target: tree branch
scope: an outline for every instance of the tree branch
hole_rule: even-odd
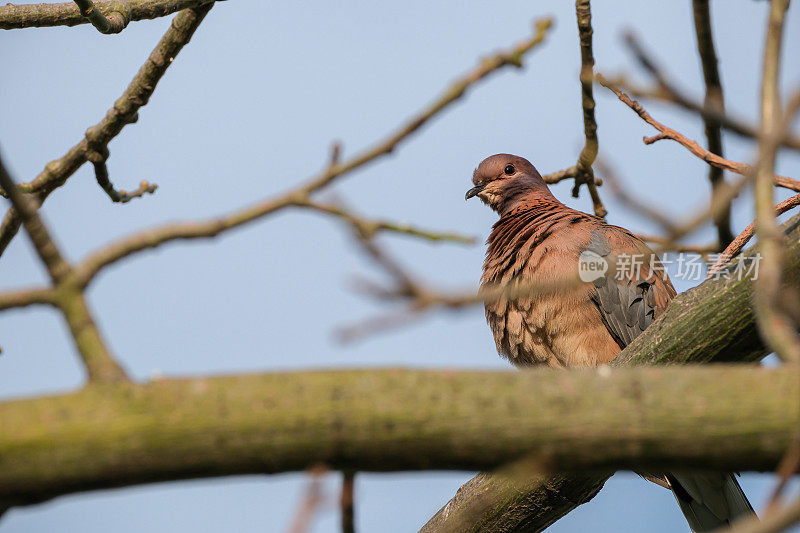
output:
[[[800,498],[791,504],[780,510],[768,511],[759,518],[748,518],[740,522],[734,523],[726,533],[776,533],[784,531],[800,521]]]
[[[0,309],[47,303],[58,307],[70,328],[76,347],[89,375],[90,380],[101,381],[124,381],[128,379],[124,371],[114,359],[102,339],[86,303],[84,294],[70,283],[70,279],[74,274],[74,269],[62,256],[51,238],[48,230],[39,216],[36,209],[25,195],[20,192],[9,175],[0,158],[0,185],[5,189],[27,232],[41,260],[45,265],[55,286],[51,289],[30,289],[22,292],[18,291],[0,295]]]
[[[694,23],[697,40],[698,50],[701,61],[706,89],[704,107],[712,109],[723,115],[725,109],[723,92],[718,68],[718,64],[713,37],[709,0],[693,0]],[[704,118],[705,130],[709,151],[724,157],[721,128],[718,122]],[[730,217],[730,207],[715,217],[714,221],[717,228],[718,240],[720,247],[726,247],[733,239]],[[712,187],[712,198],[723,181],[723,172],[721,168],[711,166],[709,170],[708,177]]]
[[[594,213],[599,217],[607,216],[607,211],[599,196],[594,178],[594,173],[592,167],[598,153],[597,123],[595,117],[595,101],[593,95],[594,63],[592,44],[593,31],[591,23],[591,7],[590,0],[576,0],[575,5],[581,55],[581,65],[580,78],[585,142],[577,161],[576,168],[578,172],[572,192],[573,197],[577,197],[580,185],[585,182],[592,198]]]
[[[780,65],[780,54],[783,32],[784,17],[790,0],[772,0],[768,23],[761,88],[761,124],[759,138],[759,156],[755,171],[755,201],[756,215],[755,226],[763,256],[760,267],[760,274],[755,284],[754,304],[760,332],[768,345],[782,360],[800,363],[800,340],[797,333],[797,326],[780,305],[781,278],[785,243],[774,214],[773,201],[773,176],[778,140],[782,135],[781,121],[782,115],[792,116],[792,112],[782,113],[778,84]]]
[[[71,394],[0,403],[0,427],[15,429],[0,434],[0,501],[4,506],[28,504],[79,491],[157,481],[236,474],[296,471],[321,462],[331,468],[376,471],[445,469],[468,470],[492,468],[524,455],[531,464],[546,470],[695,467],[718,469],[768,470],[774,467],[795,435],[800,408],[800,385],[791,369],[715,368],[645,368],[566,372],[547,369],[513,372],[424,371],[399,369],[302,372],[157,381],[148,385],[92,386]]]
[[[727,263],[733,258],[740,253],[755,233],[755,221],[753,221],[730,243],[720,255],[715,263],[709,269],[707,277],[713,276]],[[800,194],[797,194],[779,203],[774,207],[776,217],[796,207],[800,206]]]
[[[746,176],[754,174],[754,167],[747,164],[729,160],[719,156],[703,148],[695,141],[655,120],[638,102],[632,99],[617,87],[612,84],[601,75],[597,73],[596,78],[599,83],[616,94],[618,98],[635,112],[647,123],[659,131],[659,135],[643,138],[645,144],[651,144],[663,139],[672,139],[687,148],[691,153],[710,165]],[[773,175],[774,185],[800,192],[800,181],[785,176]],[[793,115],[797,110],[797,105],[800,105],[800,92],[799,90],[788,110]]]
[[[452,234],[437,234],[411,227],[383,221],[366,221],[339,207],[312,201],[311,194],[325,187],[338,178],[389,153],[427,122],[465,94],[471,86],[502,67],[510,65],[521,67],[524,56],[543,41],[552,23],[550,19],[543,19],[535,22],[535,34],[506,52],[483,59],[478,66],[451,84],[442,96],[424,109],[382,142],[342,162],[338,161],[340,148],[335,148],[332,160],[321,173],[302,184],[280,195],[220,217],[198,222],[171,224],[138,233],[118,241],[91,255],[76,270],[77,285],[86,286],[103,267],[140,251],[156,247],[173,240],[211,238],[222,232],[256,220],[285,208],[298,207],[312,209],[342,218],[361,228],[372,231],[384,230],[415,235],[433,240],[450,240],[467,242],[468,238]]]
[[[330,165],[327,170],[309,182],[306,187],[307,192],[311,193],[323,187],[341,175],[351,171],[381,156],[391,153],[398,145],[444,109],[463,97],[470,87],[503,67],[510,66],[522,69],[524,56],[544,41],[553,22],[549,17],[534,21],[534,35],[518,44],[508,51],[499,53],[483,59],[477,67],[453,82],[438,99],[426,107],[389,137],[345,162]]]
[[[26,231],[39,257],[46,268],[52,280],[57,283],[70,273],[71,268],[54,242],[47,228],[41,219],[37,211],[37,207],[21,192],[7,171],[0,158],[0,185],[6,192]]]
[[[66,2],[55,4],[25,4],[21,5],[7,4],[0,7],[0,29],[15,29],[37,27],[74,26],[91,22],[82,13],[76,2]],[[129,21],[135,21],[159,18],[189,8],[198,8],[215,0],[114,0],[94,2],[94,13],[118,13]]]
[[[47,164],[44,169],[32,182],[19,184],[23,192],[36,193],[35,200],[39,206],[53,190],[61,186],[86,162],[91,159],[104,162],[107,155],[107,145],[125,126],[138,120],[138,110],[146,104],[153,93],[159,81],[182,48],[186,45],[204,17],[214,4],[207,3],[197,7],[184,10],[174,18],[169,28],[122,95],[109,110],[103,120],[88,129],[83,139],[69,150],[64,156]],[[0,225],[0,256],[19,229],[20,220],[15,211],[9,209]],[[98,182],[102,184],[102,176],[98,176]]]
[[[48,288],[40,288],[21,289],[0,293],[0,310],[38,305],[55,305],[55,294],[53,290]]]
[[[355,516],[354,512],[355,498],[355,473],[352,471],[344,471],[343,475],[340,499],[340,515],[341,529],[342,533],[355,533]]]

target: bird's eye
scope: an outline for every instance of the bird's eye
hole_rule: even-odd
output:
[[[515,168],[514,166],[509,164],[504,169],[504,173],[507,175],[511,175],[515,173]]]

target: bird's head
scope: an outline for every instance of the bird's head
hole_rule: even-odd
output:
[[[472,181],[474,185],[465,195],[465,200],[476,196],[501,215],[513,208],[518,202],[523,201],[531,194],[542,194],[550,196],[549,189],[540,174],[532,164],[524,158],[509,154],[496,154],[483,160],[474,171]]]

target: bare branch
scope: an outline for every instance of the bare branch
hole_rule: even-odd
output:
[[[446,108],[461,98],[471,86],[507,65],[522,69],[524,56],[544,41],[552,24],[552,18],[542,18],[534,22],[534,35],[518,44],[507,52],[501,52],[483,59],[477,67],[453,82],[441,96],[402,126],[397,131],[375,146],[360,153],[343,163],[332,165],[323,173],[310,181],[306,187],[307,192],[311,193],[325,186],[341,175],[351,171],[381,156],[389,154],[403,141]]]
[[[0,310],[4,310],[42,304],[51,305],[55,305],[55,295],[53,290],[49,288],[30,288],[28,289],[21,289],[0,293]]]
[[[107,161],[109,154],[107,147],[102,147],[101,151],[90,152],[88,156],[94,167],[96,180],[98,184],[106,193],[113,202],[120,203],[126,203],[135,198],[154,193],[158,186],[145,180],[141,181],[138,188],[132,191],[128,192],[124,190],[116,190],[110,180],[107,165]]]
[[[580,75],[585,143],[578,158],[576,166],[578,171],[572,193],[577,198],[580,185],[585,182],[592,198],[594,213],[600,217],[607,216],[607,211],[599,196],[594,178],[592,166],[597,156],[598,150],[597,123],[595,117],[595,101],[593,95],[594,61],[592,46],[593,30],[591,24],[591,9],[590,0],[576,0],[575,4],[581,54],[581,68]]]
[[[76,272],[61,255],[29,198],[19,191],[0,160],[0,184],[6,191],[50,276],[56,286],[52,290],[39,289],[12,292],[0,295],[0,309],[43,303],[55,305],[60,309],[69,327],[78,352],[92,381],[124,381],[129,380],[124,371],[114,359],[105,344],[87,306],[84,294],[70,283]]]
[[[324,466],[320,464],[311,468],[309,473],[310,477],[304,496],[292,522],[288,530],[291,533],[306,533],[310,531],[313,519],[323,501],[322,486],[323,477],[327,470]]]
[[[797,473],[800,468],[800,434],[794,443],[788,449],[775,472],[778,478],[778,481],[771,492],[765,508],[767,513],[777,510],[781,501],[782,494],[792,476]]]
[[[665,103],[673,104],[685,110],[698,115],[705,120],[718,124],[727,131],[748,139],[758,139],[757,127],[753,127],[743,119],[729,115],[730,111],[723,113],[707,108],[672,85],[664,86],[659,84],[652,88],[644,88],[633,83],[621,75],[605,76],[609,83],[622,89],[633,98],[657,101]],[[800,139],[788,132],[786,136],[780,143],[781,147],[800,151]]]
[[[570,179],[578,179],[580,172],[576,164],[575,165],[562,170],[543,175],[542,176],[544,181],[549,184],[553,184]],[[596,186],[600,186],[603,184],[603,180],[596,176],[594,178],[594,182]]]
[[[685,245],[677,243],[668,237],[644,234],[636,234],[637,237],[646,242],[653,244],[658,245],[659,250],[668,250],[681,253],[694,253],[705,257],[719,250],[718,244],[714,243],[702,245]]]
[[[710,165],[742,175],[753,175],[755,169],[750,165],[725,159],[703,148],[695,141],[690,139],[673,129],[655,120],[637,101],[632,99],[625,93],[598,73],[596,77],[599,83],[616,94],[618,98],[635,112],[647,123],[659,131],[657,136],[643,138],[645,144],[651,144],[663,139],[673,140],[684,146],[693,154]],[[775,185],[800,192],[800,180],[773,174],[772,178]],[[795,105],[791,105],[792,116],[796,109]]]
[[[763,257],[759,269],[759,276],[755,283],[754,303],[759,329],[767,344],[782,360],[800,363],[800,339],[797,334],[797,328],[790,316],[781,309],[780,300],[782,270],[785,259],[784,240],[775,218],[773,206],[773,174],[778,140],[783,134],[781,124],[782,108],[779,95],[778,80],[780,68],[780,54],[783,32],[784,17],[790,0],[772,0],[767,31],[761,89],[761,124],[759,138],[759,156],[755,171],[755,191],[756,213],[755,228],[758,235]],[[794,113],[784,113],[790,116]]]
[[[107,16],[97,9],[91,0],[74,0],[80,10],[81,15],[89,21],[100,33],[107,34],[111,34],[120,33],[127,25],[130,21],[130,8],[121,10],[126,7],[124,2],[116,4],[111,12]]]
[[[463,244],[474,244],[477,238],[450,232],[438,232],[420,228],[407,223],[400,223],[384,220],[371,220],[360,217],[350,210],[336,204],[319,202],[306,198],[300,198],[290,205],[326,214],[339,218],[357,228],[359,232],[370,236],[382,231],[408,235],[431,241],[445,241]]]
[[[189,40],[214,3],[206,3],[199,7],[186,9],[174,18],[169,28],[122,95],[109,110],[103,120],[88,129],[83,139],[69,150],[64,156],[47,164],[44,169],[32,182],[20,184],[20,189],[25,192],[36,193],[35,200],[39,206],[52,191],[65,183],[90,157],[95,158],[107,150],[107,145],[125,126],[138,120],[138,110],[146,104],[153,93],[159,81],[182,48]],[[0,256],[18,231],[20,222],[14,211],[9,210],[0,224]]]
[[[778,533],[788,529],[795,524],[800,521],[800,498],[792,504],[780,510],[765,513],[759,518],[749,518],[742,521],[734,523],[725,533]]]
[[[664,229],[670,232],[674,230],[675,226],[670,216],[663,213],[649,203],[639,200],[627,192],[623,186],[608,162],[600,156],[595,163],[599,172],[601,173],[607,186],[612,194],[622,203],[634,211],[653,221],[659,225]]]
[[[442,97],[423,110],[383,142],[340,163],[340,148],[334,147],[330,162],[321,173],[302,184],[278,196],[214,219],[190,223],[171,224],[138,233],[111,244],[86,258],[76,270],[76,283],[85,287],[101,269],[132,254],[175,240],[211,238],[225,231],[256,220],[288,207],[304,207],[343,218],[364,230],[376,231],[383,230],[404,233],[434,240],[449,240],[469,242],[468,238],[451,234],[437,234],[408,226],[382,221],[366,221],[338,207],[311,201],[310,195],[328,185],[341,176],[391,152],[403,141],[464,94],[471,86],[502,67],[510,65],[520,67],[525,55],[543,41],[551,24],[551,19],[543,19],[535,22],[535,34],[507,52],[502,52],[481,61],[478,67],[460,78],[447,89]]]
[[[7,4],[0,7],[0,29],[13,29],[37,27],[74,26],[87,23],[91,21],[83,15],[74,1],[54,4],[25,4],[21,5]],[[127,21],[137,21],[162,17],[184,9],[200,7],[215,0],[126,0],[122,2],[113,0],[94,2],[94,13],[109,14],[117,13]]]
[[[714,265],[709,269],[707,277],[708,278],[714,275],[727,263],[732,259],[739,254],[755,233],[756,222],[753,221],[730,243],[720,255]],[[776,217],[800,205],[800,193],[781,202],[774,207]]]
[[[37,212],[37,207],[19,190],[0,159],[0,185],[6,192],[29,236],[39,257],[46,268],[52,280],[57,283],[70,273],[71,268],[55,244],[42,220]]]
[[[341,526],[342,533],[355,533],[355,517],[354,513],[355,493],[355,473],[351,471],[343,471],[342,488],[340,498]]]
[[[717,57],[713,38],[709,0],[693,0],[694,25],[697,38],[698,50],[700,56],[706,88],[704,107],[711,109],[723,114],[725,109],[723,91],[719,74]],[[718,155],[724,156],[720,123],[705,119],[705,131],[709,151]],[[722,211],[714,220],[717,231],[717,237],[721,247],[727,246],[733,239],[730,217],[730,209]],[[712,188],[712,198],[723,179],[723,172],[721,168],[710,166],[708,175]]]

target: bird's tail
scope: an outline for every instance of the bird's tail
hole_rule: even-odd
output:
[[[706,532],[730,525],[736,519],[744,515],[755,515],[754,511],[737,481],[732,473],[684,471],[668,474],[666,478],[691,529],[695,532]]]

